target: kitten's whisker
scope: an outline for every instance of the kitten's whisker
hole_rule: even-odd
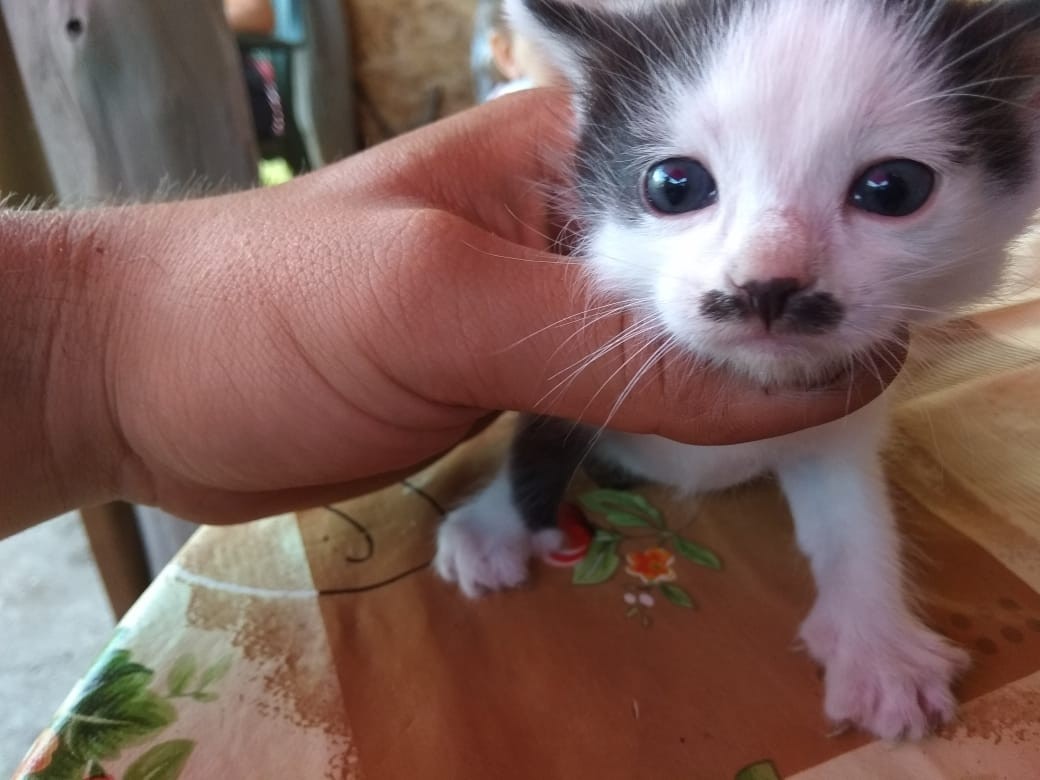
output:
[[[522,219],[513,209],[509,203],[504,203],[504,210],[513,218],[516,223],[532,232],[545,240],[548,246],[552,247],[557,245],[559,239],[550,236],[542,230]]]
[[[860,365],[874,376],[880,385],[884,384],[877,366],[873,361],[873,353],[852,353],[852,357],[858,365]],[[868,363],[867,358],[872,358]]]
[[[944,49],[949,47],[956,39],[999,7],[999,3],[992,3],[987,8],[975,15],[944,38],[932,49],[931,54],[935,57]],[[931,28],[939,18],[943,7],[942,3],[937,2],[933,6],[932,15],[928,20],[928,28],[918,31],[923,35],[928,35]]]
[[[658,328],[657,322],[652,322],[656,315],[649,315],[627,327],[620,333],[606,344],[600,347],[587,357],[568,368],[560,371],[550,377],[550,381],[570,371],[568,375],[563,377],[538,400],[539,406],[555,394],[565,391],[576,379],[581,373],[595,362],[632,339],[637,338]]]
[[[941,75],[962,62],[989,47],[1035,23],[1040,16],[1032,15],[1023,21],[1003,30],[998,34],[948,62],[937,72]],[[977,15],[976,19],[983,17],[991,11],[987,10]],[[993,2],[990,7],[1001,7],[1000,3]]]
[[[852,353],[845,355],[845,360],[847,379],[847,386],[844,412],[846,416],[850,413],[852,400],[852,388],[854,385],[855,377],[854,373],[855,367],[855,361]]]
[[[544,259],[540,259],[497,253],[474,245],[466,241],[460,242],[468,248],[483,255],[499,259],[512,260],[529,263],[538,264],[577,265],[583,265],[578,259],[568,259],[564,256],[551,256]]]
[[[859,309],[881,309],[932,314],[946,316],[950,313],[944,310],[931,307],[909,304],[887,304],[863,302],[859,302],[853,305]]]
[[[624,334],[625,338],[615,339],[617,343],[609,344],[607,348],[599,348],[588,361],[583,363],[565,380],[550,391],[550,395],[563,385],[565,389],[576,380],[581,371],[587,368],[612,350],[632,339],[646,334],[656,330],[657,325],[654,321],[637,333]],[[606,381],[589,400],[584,408],[581,416],[588,412],[589,408],[602,391],[628,364],[642,353],[649,346],[653,344],[653,340],[649,340],[633,353],[622,361],[620,365],[609,375]]]
[[[942,100],[960,98],[972,98],[989,101],[996,104],[1009,106],[1026,111],[1036,111],[1034,107],[1021,103],[984,94],[964,92],[948,92],[946,93],[923,97],[905,104],[904,108],[911,108],[916,105],[937,100]]]
[[[550,376],[550,380],[555,379],[568,372],[572,372],[576,375],[613,350],[630,340],[652,330],[656,325],[650,321],[653,317],[647,317],[628,327],[605,344],[600,346],[589,355]]]
[[[1014,75],[1010,76],[1001,76],[978,80],[969,82],[955,86],[937,93],[936,96],[955,93],[958,90],[971,89],[976,87],[1013,81],[1019,81],[1027,83],[1036,79],[1035,75]]]
[[[639,328],[645,319],[628,325],[622,332],[615,336],[606,344],[601,346],[591,355],[581,359],[548,378],[551,380],[573,369],[580,370],[586,366],[585,361],[593,362],[608,351],[616,346],[623,340],[631,337],[632,333]],[[603,319],[618,314],[623,314],[629,307],[623,306],[620,311],[600,315],[585,323],[578,329],[564,340],[554,351],[550,357],[552,360],[573,339],[579,336],[588,328],[594,325]]]
[[[608,426],[629,396],[635,389],[645,374],[675,343],[675,337],[670,337],[664,343],[660,345],[633,376],[619,395],[607,416],[604,426]]]
[[[610,302],[597,306],[591,307],[582,311],[568,315],[544,326],[519,339],[494,354],[502,354],[539,335],[554,328],[561,327],[580,321],[584,321],[583,329],[605,318],[621,312],[629,307],[627,303]],[[599,315],[590,322],[584,319],[593,314]]]
[[[670,337],[650,355],[627,383],[610,410],[605,421],[597,430],[589,446],[589,454],[602,437],[603,433],[609,426],[624,402],[634,390],[648,370],[656,364],[664,353],[674,345],[675,341],[674,337]],[[648,346],[652,346],[653,342],[648,342],[622,364],[616,372],[612,374],[585,408],[583,416],[591,404],[608,383]]]

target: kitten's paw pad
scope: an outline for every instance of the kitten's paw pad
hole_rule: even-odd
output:
[[[532,536],[516,518],[487,519],[482,513],[475,512],[476,507],[466,506],[450,514],[439,530],[434,568],[444,580],[455,582],[466,596],[473,598],[487,592],[519,586],[527,579],[528,561],[532,553]]]
[[[883,640],[866,638],[854,632],[847,640],[843,637],[836,640],[833,657],[826,665],[825,714],[835,723],[850,722],[884,739],[920,739],[953,718],[956,708],[956,700],[951,690],[952,681],[969,666],[969,655],[938,635],[920,626],[915,626],[906,632]]]

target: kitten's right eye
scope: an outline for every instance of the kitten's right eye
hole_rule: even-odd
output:
[[[706,208],[717,201],[717,186],[712,176],[702,164],[689,158],[671,158],[656,164],[649,169],[645,181],[646,196],[649,203],[656,211],[666,214],[678,214]]]
[[[922,163],[907,159],[893,159],[874,164],[853,183],[849,196],[853,205],[865,211],[888,217],[903,217],[918,211],[926,203],[934,187],[935,173]]]

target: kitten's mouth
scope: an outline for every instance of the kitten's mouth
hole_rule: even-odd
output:
[[[775,379],[764,384],[764,390],[768,393],[795,392],[805,392],[825,390],[845,384],[849,381],[851,374],[848,365],[842,365],[828,368],[820,371],[810,378],[803,377],[784,379]]]
[[[771,334],[764,338],[759,335],[735,334],[712,344],[706,354],[755,381],[767,392],[802,392],[830,390],[848,385],[862,373],[883,375],[897,372],[907,343],[907,330],[901,326],[883,338],[865,342],[846,335]]]
[[[858,374],[867,373],[877,377],[880,382],[883,375],[889,375],[890,380],[900,370],[908,347],[907,330],[902,326],[887,340],[878,341],[863,350],[832,357],[831,361],[819,364],[807,373],[767,383],[766,391],[799,391],[803,392],[828,390],[849,386]]]
[[[818,389],[834,384],[847,375],[850,358],[846,347],[830,339],[800,335],[788,336],[775,334],[763,337],[756,334],[750,337],[744,336],[736,338],[721,346],[713,345],[712,352],[725,363],[758,379],[768,390],[784,391]]]
[[[836,385],[845,383],[850,378],[850,372],[848,366],[840,366],[829,372],[824,374],[818,379],[810,381],[805,387],[806,390],[820,390],[827,389]]]

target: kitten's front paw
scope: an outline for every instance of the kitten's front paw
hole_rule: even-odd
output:
[[[526,580],[529,560],[532,551],[531,536],[518,518],[487,515],[482,512],[478,502],[464,506],[448,515],[438,532],[437,551],[434,561],[435,570],[444,580],[456,582],[466,596],[473,598],[485,592],[518,586]],[[509,512],[510,508],[500,508],[499,512]]]
[[[865,623],[848,621],[831,623],[814,614],[805,623],[801,635],[811,655],[825,665],[825,713],[834,723],[855,725],[884,739],[919,739],[953,718],[957,701],[950,689],[954,679],[969,666],[969,654],[908,617],[900,627],[871,632]]]

